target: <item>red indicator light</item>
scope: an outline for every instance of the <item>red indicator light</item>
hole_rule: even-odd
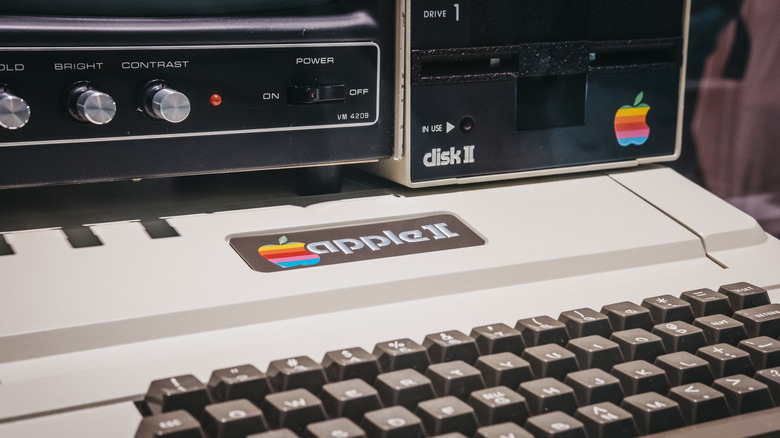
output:
[[[209,101],[211,105],[215,107],[219,106],[222,102],[222,97],[218,94],[213,94],[212,96],[211,94]]]

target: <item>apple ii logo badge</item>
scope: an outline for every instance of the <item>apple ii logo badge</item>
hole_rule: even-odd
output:
[[[619,145],[625,147],[632,144],[641,145],[645,143],[649,137],[650,133],[650,129],[646,122],[646,118],[651,106],[642,102],[645,93],[641,92],[635,97],[633,106],[629,105],[624,105],[619,108],[615,116],[614,123],[615,134]]]
[[[444,213],[345,226],[336,225],[301,231],[289,230],[229,236],[227,241],[253,270],[261,272],[277,272],[343,263],[484,245],[486,241],[454,215]]]

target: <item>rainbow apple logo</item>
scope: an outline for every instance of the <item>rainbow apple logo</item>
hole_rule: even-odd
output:
[[[312,253],[305,249],[305,244],[297,242],[288,243],[287,236],[282,236],[279,240],[279,245],[264,245],[258,249],[259,254],[267,260],[283,268],[288,268],[298,266],[307,266],[314,265],[320,262],[320,256],[316,254]]]
[[[624,147],[632,144],[641,145],[645,143],[649,137],[650,129],[646,122],[646,116],[651,107],[647,104],[642,102],[644,92],[640,92],[635,98],[633,106],[625,105],[620,108],[615,115],[614,126],[616,136],[619,144]]]

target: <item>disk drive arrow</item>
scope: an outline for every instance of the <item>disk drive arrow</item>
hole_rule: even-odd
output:
[[[450,133],[455,127],[455,126],[448,122],[446,122],[446,133]]]

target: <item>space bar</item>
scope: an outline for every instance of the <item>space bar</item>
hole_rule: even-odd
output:
[[[780,436],[780,406],[768,409],[708,422],[646,436],[645,438],[691,438],[718,437],[741,438],[766,437],[775,437]]]

